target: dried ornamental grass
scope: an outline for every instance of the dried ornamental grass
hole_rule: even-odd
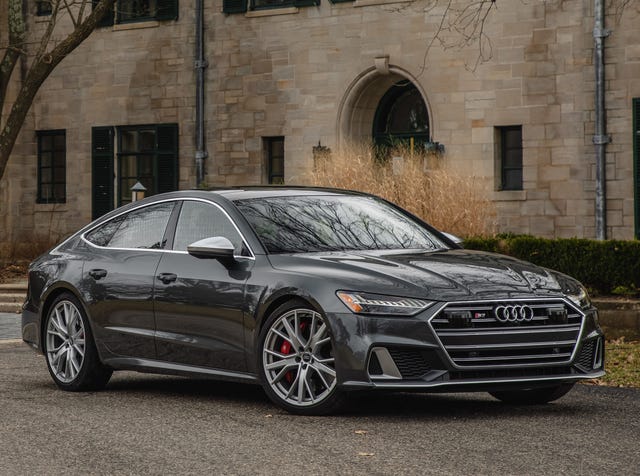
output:
[[[395,149],[391,154],[391,158],[383,160],[376,158],[375,150],[369,146],[352,146],[345,147],[339,151],[316,159],[314,170],[305,178],[305,183],[312,185],[355,190],[378,195],[395,203],[415,214],[439,229],[464,237],[471,236],[487,236],[495,233],[495,207],[489,199],[489,191],[485,180],[462,174],[442,165],[443,160],[431,154],[418,154],[407,149]]]

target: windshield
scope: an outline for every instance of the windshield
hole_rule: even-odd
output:
[[[248,220],[269,253],[317,252],[322,251],[414,249],[433,250],[448,248],[444,243],[423,226],[382,201],[371,197],[355,196],[321,195],[317,196],[300,196],[272,197],[238,200],[234,203]]]

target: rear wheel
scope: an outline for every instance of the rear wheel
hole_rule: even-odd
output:
[[[112,370],[107,368],[100,362],[87,318],[78,300],[72,294],[64,293],[56,298],[52,304],[46,317],[44,343],[44,350],[49,371],[55,383],[62,389],[70,391],[95,390],[104,388],[111,376]]]
[[[525,405],[544,404],[558,399],[565,395],[573,388],[574,384],[570,383],[551,387],[547,387],[536,389],[504,391],[489,392],[492,396],[505,403],[512,404],[521,404]]]
[[[343,403],[344,396],[337,387],[334,353],[332,339],[325,318],[306,303],[297,301],[292,301],[281,306],[267,319],[259,340],[259,361],[260,375],[265,392],[276,404],[290,412],[300,414],[325,414],[335,412]]]

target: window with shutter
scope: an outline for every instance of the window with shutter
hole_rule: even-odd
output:
[[[39,16],[47,16],[52,14],[52,5],[51,0],[44,0],[40,1],[36,1],[36,15]]]
[[[295,7],[299,7],[316,6],[320,4],[320,0],[251,0],[250,6],[251,10],[258,10],[278,8]],[[229,3],[234,2],[238,2],[241,0],[227,0]],[[223,10],[228,13],[233,13],[229,11]]]
[[[176,20],[178,17],[178,0],[157,0],[157,11],[155,17],[156,20]]]
[[[161,124],[159,125],[123,126],[117,127],[118,143],[117,162],[118,206],[131,202],[131,188],[139,181],[146,189],[145,196],[177,190],[178,182],[178,124]]]
[[[247,0],[223,0],[223,12],[227,14],[240,13],[245,13],[247,10]]]
[[[92,218],[95,219],[114,209],[113,190],[114,179],[113,170],[114,155],[113,132],[113,127],[92,127]]]
[[[114,0],[114,9],[110,12],[98,23],[98,27],[113,26],[114,22],[121,23],[130,23],[143,21],[156,20],[161,21],[178,19],[179,5],[178,0]],[[92,0],[92,5],[94,8],[98,4],[99,0]]]
[[[634,219],[635,227],[635,238],[640,240],[640,98],[634,98],[632,103],[633,119],[633,145],[634,175],[634,203],[635,215]]]
[[[103,18],[98,22],[97,27],[99,28],[103,27],[112,26],[114,23],[114,12],[112,8],[111,10],[107,12]],[[99,0],[92,0],[92,8],[96,8],[95,7],[99,2]]]
[[[162,193],[177,190],[178,186],[178,124],[168,124],[157,126],[157,185],[158,193]]]

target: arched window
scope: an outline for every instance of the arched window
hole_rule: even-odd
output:
[[[380,101],[375,114],[373,126],[373,136],[375,143],[381,146],[389,146],[399,143],[410,143],[412,138],[415,146],[429,142],[430,136],[428,111],[425,103],[420,93],[414,85],[408,81],[404,80],[396,83],[384,94]]]

